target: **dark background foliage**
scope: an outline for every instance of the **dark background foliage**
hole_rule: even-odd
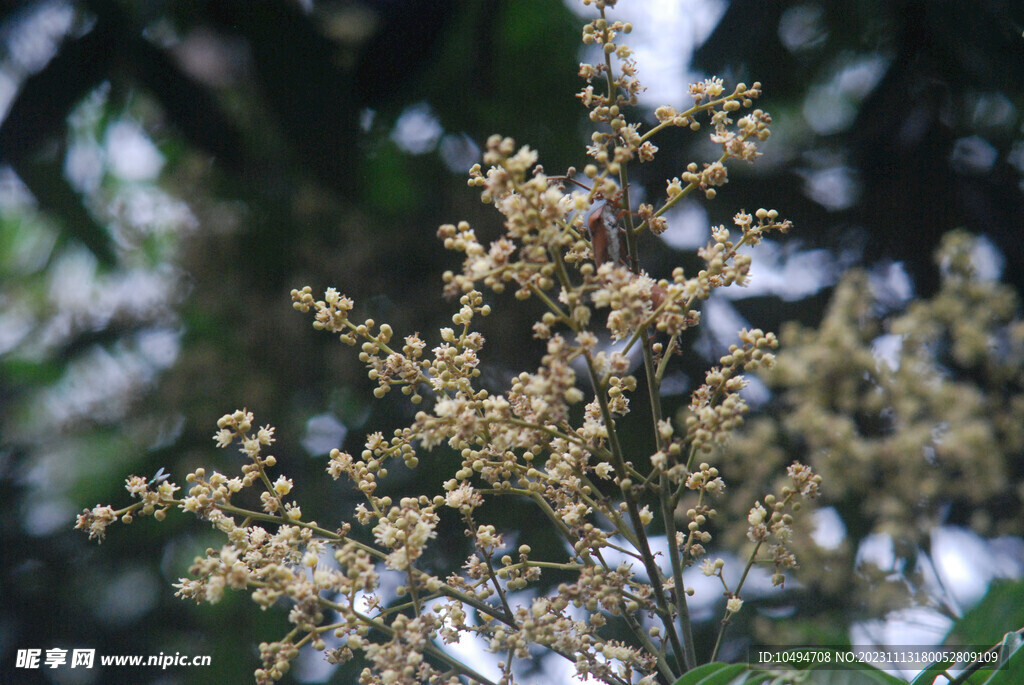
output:
[[[0,354],[0,602],[0,674],[10,674],[16,648],[93,647],[100,654],[210,653],[213,669],[102,674],[100,682],[245,682],[257,662],[255,645],[287,631],[284,612],[262,612],[237,592],[213,608],[184,605],[168,589],[196,554],[219,541],[205,526],[183,516],[114,527],[101,547],[70,529],[76,512],[100,502],[125,503],[122,477],[166,467],[177,477],[200,465],[236,470],[235,454],[215,452],[211,437],[218,416],[245,405],[278,428],[277,454],[308,517],[335,526],[356,501],[350,492],[322,476],[324,443],[301,442],[316,432],[310,417],[329,414],[334,438],[357,450],[366,432],[391,430],[407,413],[400,402],[368,403],[370,384],[355,358],[289,308],[289,288],[337,286],[356,300],[359,313],[426,335],[449,321],[451,304],[440,299],[440,274],[457,263],[435,240],[436,225],[468,218],[484,237],[498,234],[497,219],[464,184],[469,152],[496,131],[537,148],[549,173],[584,164],[585,112],[577,100],[578,20],[554,0],[381,0],[361,2],[252,2],[141,3],[92,1],[6,4],[0,26],[7,47],[15,40],[45,40],[37,12],[56,9],[73,15],[48,58],[19,67],[12,49],[2,56],[16,90],[0,128],[4,196],[23,198],[0,209],[0,327],[7,328]],[[1021,111],[1024,76],[1024,8],[1010,0],[801,2],[736,0],[695,56],[693,68],[734,81],[762,81],[777,126],[761,164],[734,168],[730,184],[707,209],[711,223],[726,223],[737,208],[777,207],[799,227],[784,249],[828,248],[840,263],[903,264],[923,295],[937,287],[931,253],[941,234],[960,225],[985,236],[1006,256],[1006,276],[1019,290],[1024,283]],[[116,211],[126,184],[106,173],[95,188],[77,188],[66,171],[77,119],[91,101],[99,133],[118,120],[136,121],[166,160],[155,186],[187,203],[191,229],[164,232],[128,231]],[[60,270],[84,260],[93,284],[130,286],[133,273],[164,274],[165,290],[150,303],[125,301],[98,317],[68,290]],[[487,321],[487,358],[497,387],[512,369],[535,367],[540,352],[512,333],[529,321],[529,312]],[[662,153],[636,180],[652,198],[692,159],[708,159],[703,137],[671,131],[658,141]],[[175,353],[123,390],[102,374],[83,381],[79,370],[106,359],[119,369],[155,332],[173,337]],[[792,317],[815,323],[828,288],[799,301],[762,295],[735,303],[752,323],[769,329]],[[432,113],[445,135],[419,155],[402,148],[390,132],[413,106]],[[647,240],[649,267],[695,263],[693,255]],[[396,487],[438,482],[426,458],[415,474],[398,474]],[[91,382],[97,398],[77,411],[53,409]],[[707,361],[691,354],[685,370],[694,378]],[[838,606],[838,625],[850,621],[849,607]],[[16,683],[47,673],[20,671]]]

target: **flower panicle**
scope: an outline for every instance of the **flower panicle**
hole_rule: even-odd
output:
[[[178,597],[213,605],[229,591],[246,591],[262,610],[286,603],[291,630],[283,639],[261,644],[257,683],[281,680],[305,646],[321,651],[332,665],[362,659],[361,683],[515,683],[514,664],[545,648],[570,660],[578,676],[618,684],[673,682],[694,663],[683,571],[695,564],[725,585],[724,562],[707,557],[717,527],[734,522],[756,548],[750,562],[772,564],[775,580],[797,564],[789,544],[797,503],[817,496],[821,478],[796,462],[780,495],[765,495],[737,522],[724,521],[718,506],[729,491],[715,456],[747,414],[745,373],[774,365],[777,338],[759,329],[744,329],[693,393],[687,411],[679,417],[662,416],[659,391],[664,370],[684,331],[701,323],[699,306],[716,288],[748,284],[751,256],[745,249],[791,227],[773,208],[735,214],[734,228],[712,227],[699,272],[656,277],[640,269],[637,237],[644,229],[658,235],[668,229],[667,211],[695,190],[710,200],[728,183],[728,160],[754,161],[770,132],[771,116],[754,106],[762,85],[738,84],[730,93],[718,77],[691,85],[691,109],[658,108],[653,127],[629,119],[643,91],[634,52],[625,42],[633,25],[607,17],[614,0],[583,0],[600,15],[583,27],[582,41],[598,49],[601,59],[578,69],[585,84],[577,95],[595,126],[581,173],[547,174],[536,150],[498,134],[490,137],[467,182],[501,216],[501,234],[486,245],[467,221],[439,226],[437,238],[461,259],[461,269],[443,273],[444,294],[458,303],[450,322],[431,335],[397,335],[390,324],[356,318],[354,301],[332,286],[318,299],[309,285],[291,291],[293,307],[356,352],[378,400],[398,387],[416,408],[410,422],[390,433],[370,432],[359,450],[331,449],[324,469],[332,479],[346,481],[357,499],[351,521],[331,531],[306,518],[296,498],[302,486],[275,470],[275,430],[244,408],[220,417],[213,439],[218,448],[236,447],[244,455],[236,475],[196,467],[187,477],[184,493],[162,472],[125,481],[134,503],[122,510],[100,505],[79,515],[77,527],[100,541],[111,523],[140,514],[160,518],[172,507],[192,513],[225,536],[222,546],[205,551],[175,586]],[[534,299],[541,312],[530,328],[541,360],[536,369],[514,373],[502,390],[482,372],[486,342],[477,325],[493,311],[487,295],[508,290],[519,300]],[[706,119],[718,158],[688,163],[666,183],[664,196],[632,208],[628,170],[657,156],[654,136],[669,126],[700,130]],[[533,508],[562,541],[561,553],[534,551],[528,530],[505,530],[491,518],[496,503]],[[443,445],[455,456],[441,480],[400,497],[382,483],[392,472],[418,468],[422,459],[436,459],[427,474],[446,466],[430,452]],[[485,677],[443,649],[468,635],[476,636],[501,656],[498,679]],[[625,438],[638,391],[651,394],[651,452],[646,456]],[[445,571],[438,540],[460,520],[470,552]],[[669,573],[662,571],[648,536],[653,529],[667,532]],[[743,607],[742,583],[726,588],[726,622]],[[261,493],[248,499],[238,494],[255,485]]]

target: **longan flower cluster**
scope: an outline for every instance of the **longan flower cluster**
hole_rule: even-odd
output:
[[[207,518],[217,514],[217,507],[223,503],[228,503],[232,494],[252,485],[259,479],[265,483],[267,489],[260,494],[263,511],[271,514],[281,512],[294,521],[301,518],[301,509],[294,503],[284,503],[282,497],[290,493],[293,483],[282,475],[275,484],[271,484],[266,474],[266,469],[276,466],[276,459],[273,455],[261,456],[262,448],[274,442],[274,428],[268,425],[260,428],[251,435],[253,414],[245,410],[239,410],[218,419],[218,432],[213,436],[218,447],[225,448],[237,441],[241,452],[253,461],[242,465],[242,477],[229,479],[216,471],[208,480],[205,476],[205,469],[198,469],[187,477],[187,481],[193,484],[185,501],[184,508]]]
[[[119,519],[126,524],[131,524],[136,514],[146,516],[151,515],[159,521],[164,520],[168,509],[175,504],[174,494],[181,488],[168,480],[169,475],[161,468],[155,476],[150,480],[134,475],[127,478],[124,486],[131,496],[139,501],[120,510],[115,510],[108,505],[97,505],[91,509],[86,509],[77,517],[75,529],[88,531],[89,538],[102,542],[108,527]]]
[[[595,125],[582,175],[549,176],[538,164],[539,153],[504,136],[490,136],[481,162],[469,171],[469,184],[502,215],[504,233],[485,248],[468,222],[442,225],[437,232],[445,247],[462,255],[462,269],[444,274],[444,292],[460,304],[433,347],[416,333],[399,338],[389,324],[352,318],[356,303],[332,287],[316,300],[309,286],[290,291],[295,310],[313,315],[313,326],[355,347],[379,400],[396,387],[418,408],[411,422],[389,434],[371,432],[358,455],[334,448],[324,469],[336,481],[344,476],[361,499],[352,512],[353,521],[332,532],[302,518],[291,478],[267,475],[278,460],[262,452],[275,441],[273,427],[255,428],[253,414],[244,410],[221,417],[214,437],[219,448],[236,444],[247,459],[237,477],[195,469],[185,497],[176,500],[174,484],[132,477],[127,488],[140,501],[121,511],[99,506],[79,516],[79,527],[100,539],[111,521],[178,507],[207,520],[228,538],[226,544],[197,558],[177,594],[197,601],[218,602],[226,589],[248,590],[263,609],[286,599],[293,628],[283,640],[261,644],[258,683],[280,680],[303,646],[310,645],[333,663],[362,659],[359,683],[515,683],[515,664],[545,649],[571,661],[577,676],[616,685],[673,682],[697,664],[682,572],[707,554],[716,499],[726,484],[707,452],[723,445],[746,413],[743,372],[772,365],[776,338],[758,329],[746,330],[693,394],[688,416],[676,422],[662,414],[660,386],[683,332],[701,321],[698,306],[715,288],[748,283],[751,257],[739,250],[791,225],[767,208],[734,216],[739,238],[720,225],[700,253],[706,267],[689,277],[679,268],[660,280],[638,269],[637,235],[667,229],[666,210],[695,189],[710,198],[728,182],[727,159],[753,160],[772,120],[759,109],[732,120],[760,95],[760,83],[727,93],[719,78],[692,86],[695,105],[683,112],[661,107],[651,130],[626,119],[641,89],[631,49],[620,41],[633,27],[604,15],[612,0],[596,0],[600,16],[583,28],[583,42],[602,49],[605,62],[579,67],[587,86],[578,95]],[[543,349],[537,369],[514,374],[503,391],[483,386],[481,368],[485,339],[473,327],[492,312],[482,289],[500,293],[510,285],[519,299],[536,298],[545,310],[531,330]],[[699,129],[705,112],[722,155],[667,182],[666,198],[630,211],[628,165],[654,159],[653,136],[670,125]],[[775,536],[767,557],[755,559],[781,569],[792,567],[790,501],[815,495],[820,478],[796,464],[781,498],[764,497],[747,515],[757,546]],[[397,459],[411,470],[442,444],[455,453],[457,463],[436,482],[416,482],[416,492],[389,495],[380,486]],[[490,518],[497,503],[536,509],[559,538],[562,547],[538,554],[526,541],[532,530],[505,531]],[[468,636],[482,639],[500,658],[497,678],[481,674],[442,649]],[[458,562],[431,553],[447,516],[461,519],[470,553]],[[647,446],[632,435],[631,399],[646,390],[653,420]],[[262,485],[258,511],[239,507],[235,494]],[[725,622],[743,607],[739,587],[729,590]],[[668,543],[663,561],[648,535],[663,533]],[[442,577],[424,569],[450,562]],[[541,585],[542,576],[554,572],[558,582]]]
[[[314,301],[310,287],[306,287],[291,292],[295,308],[306,313],[313,307],[317,312],[313,327],[334,332],[342,331],[341,340],[353,346],[359,338],[363,339],[359,359],[368,367],[368,377],[379,385],[374,392],[375,397],[382,398],[396,385],[417,404],[422,401],[421,386],[429,386],[436,394],[468,388],[467,382],[479,375],[476,352],[483,344],[483,337],[467,330],[475,315],[487,316],[491,306],[483,304],[481,293],[474,291],[467,292],[461,299],[462,309],[453,316],[453,323],[464,327],[460,336],[451,328],[442,329],[442,344],[434,348],[432,360],[423,359],[425,344],[417,334],[407,335],[400,351],[389,346],[394,332],[389,324],[382,324],[374,334],[375,321],[369,318],[361,325],[351,324],[346,313],[351,307],[351,300],[339,296],[332,287],[325,292],[325,300]],[[349,304],[342,315],[336,305],[340,300]],[[321,323],[325,320],[331,322],[327,327]]]
[[[762,208],[755,212],[759,223],[753,224],[751,216],[741,211],[734,218],[734,223],[742,229],[742,235],[739,242],[733,243],[729,229],[721,225],[712,229],[712,241],[698,251],[698,255],[706,262],[707,268],[699,273],[695,282],[690,285],[693,294],[699,299],[705,299],[712,288],[728,286],[733,284],[744,286],[748,283],[751,260],[750,255],[738,253],[739,248],[744,245],[756,245],[762,241],[764,235],[774,229],[784,233],[791,228],[791,221],[777,221],[778,213],[774,210],[766,210]]]
[[[94,508],[85,510],[77,516],[75,529],[87,531],[90,539],[95,539],[100,542],[104,539],[107,527],[118,520],[120,516],[128,515],[131,522],[131,513],[120,513],[108,505],[97,504]]]
[[[253,425],[253,414],[245,410],[238,410],[230,414],[225,415],[218,420],[218,430],[214,437],[218,447],[225,448],[237,440],[240,445],[240,451],[255,461],[257,461],[263,446],[268,446],[274,442],[274,428],[269,426],[260,427],[255,435],[250,435]],[[272,467],[273,463],[266,464]]]
[[[354,339],[347,335],[348,315],[353,306],[353,302],[333,288],[327,290],[323,301],[316,302],[312,296],[311,289],[307,286],[301,290],[292,290],[293,307],[299,311],[307,314],[311,307],[316,309],[314,328],[342,334],[342,341],[348,344],[354,344]]]
[[[389,569],[406,570],[417,559],[421,556],[428,541],[436,536],[435,528],[439,520],[432,505],[427,504],[427,498],[402,498],[399,505],[390,507],[386,515],[381,515],[373,529],[374,538],[382,547],[392,550],[385,561]]]
[[[817,498],[822,479],[808,467],[796,461],[786,470],[790,483],[783,487],[781,497],[769,493],[755,503],[746,513],[747,538],[754,543],[748,555],[746,565],[735,587],[730,587],[724,575],[726,563],[722,560],[705,557],[700,567],[703,575],[718,578],[723,587],[726,605],[717,640],[720,645],[726,628],[734,617],[743,607],[742,590],[751,568],[757,563],[772,566],[771,583],[784,588],[785,578],[784,571],[796,568],[798,560],[788,545],[794,537],[792,512],[800,508],[801,501]],[[694,531],[704,524],[704,515],[692,509],[687,513],[690,517],[691,543]],[[700,542],[692,544],[691,552],[694,557],[703,556],[704,550]],[[717,470],[702,463],[703,481],[713,473],[717,477]],[[767,554],[762,554],[762,547],[768,545]],[[707,510],[707,515],[716,514],[716,510]],[[710,537],[704,532],[705,540]]]
[[[411,432],[398,430],[389,442],[380,432],[371,433],[367,438],[360,459],[354,459],[351,455],[336,448],[331,450],[326,471],[336,480],[343,474],[347,475],[360,491],[369,497],[376,491],[378,478],[387,478],[387,462],[392,459],[401,458],[407,467],[414,468],[418,463],[415,450],[409,438]],[[390,506],[390,502],[377,501],[380,506]]]
[[[445,273],[446,293],[450,295],[473,290],[478,280],[496,292],[501,292],[508,282],[518,284],[517,297],[525,298],[554,287],[560,260],[564,251],[583,248],[573,245],[583,239],[570,225],[572,211],[586,206],[583,200],[565,192],[537,166],[537,153],[525,146],[517,149],[513,139],[493,136],[488,139],[484,162],[490,168],[484,173],[479,163],[470,170],[470,186],[483,187],[481,201],[493,204],[505,218],[505,235],[485,250],[467,223],[442,226],[437,233],[447,247],[466,254],[462,274]]]
[[[442,225],[438,231],[438,237],[443,240],[446,249],[466,253],[466,278],[461,278],[449,273],[445,273],[445,280],[449,285],[445,292],[452,294],[473,288],[473,284],[479,279],[492,291],[500,293],[504,291],[506,280],[512,280],[511,271],[510,259],[517,249],[516,243],[505,236],[491,243],[488,251],[479,243],[473,230],[468,222],[462,221],[457,226],[450,224]]]
[[[725,483],[720,476],[717,468],[703,462],[685,478],[684,485],[686,489],[697,494],[697,502],[686,509],[685,515],[688,521],[686,533],[678,532],[676,541],[687,561],[703,557],[706,552],[705,546],[713,539],[708,527],[709,520],[719,513],[708,502],[709,498],[716,497],[724,491]]]
[[[614,96],[597,93],[592,86],[593,79],[608,76],[612,72],[608,64],[581,64],[579,74],[589,84],[577,96],[585,106],[591,109],[591,121],[601,121],[611,124],[613,128],[617,129],[627,124],[621,116],[621,108],[625,106],[636,106],[637,97],[644,88],[635,77],[635,61],[631,59],[632,51],[626,44],[616,44],[616,38],[621,34],[630,34],[633,26],[628,22],[609,21],[602,15],[587,24],[582,28],[582,41],[584,45],[600,45],[604,56],[609,59],[612,54],[620,61],[620,75],[611,79],[615,87]]]
[[[743,245],[757,245],[770,230],[786,231],[792,226],[788,220],[779,220],[776,210],[759,209],[753,217],[741,211],[734,219],[742,234],[737,242],[723,226],[712,231],[713,241],[699,252],[708,267],[688,280],[680,270],[673,273],[673,282],[655,280],[623,263],[599,260],[595,241],[628,240],[635,229],[664,230],[663,212],[690,189],[724,185],[727,178],[723,158],[697,173],[697,164],[690,164],[682,179],[673,179],[668,186],[668,200],[659,211],[648,205],[641,208],[642,223],[634,229],[608,224],[617,220],[608,203],[617,204],[624,195],[605,175],[598,178],[596,167],[584,169],[587,176],[596,179],[588,194],[567,194],[536,165],[537,154],[507,138],[491,136],[484,162],[491,165],[486,174],[478,164],[470,172],[470,184],[483,187],[482,200],[493,203],[505,217],[506,233],[485,249],[467,222],[440,227],[438,234],[448,248],[466,254],[461,275],[450,272],[444,274],[447,294],[474,291],[478,281],[500,293],[508,281],[518,284],[517,297],[539,296],[550,308],[534,327],[536,337],[547,338],[559,322],[580,333],[589,325],[592,307],[610,309],[606,322],[615,339],[635,337],[650,324],[673,337],[698,321],[692,304],[708,297],[712,288],[748,283],[750,256],[738,252]],[[739,107],[761,91],[743,88],[720,102]],[[593,211],[585,232],[582,211],[591,199],[615,197]],[[574,283],[566,266],[579,263],[580,282]],[[560,285],[556,303],[544,293]],[[580,260],[593,255],[597,268]],[[623,138],[633,140],[629,132]]]
[[[568,611],[572,600],[560,593],[552,597],[537,597],[527,606],[521,606],[516,609],[515,622],[520,628],[514,631],[499,628],[490,635],[490,650],[519,658],[528,658],[530,645],[540,645],[556,653],[573,655],[577,673],[583,676],[591,676],[608,683],[632,683],[634,672],[650,672],[655,657],[644,651],[617,641],[600,639],[596,634],[594,626],[586,622],[572,618]]]
[[[459,682],[455,676],[450,679],[442,679],[435,668],[423,657],[427,643],[440,626],[439,618],[432,612],[424,612],[422,615],[412,618],[399,614],[389,626],[389,641],[385,643],[362,642],[367,659],[373,664],[373,668],[367,667],[361,673],[359,679],[360,685],[369,685],[378,683],[395,684],[434,682]]]
[[[635,274],[625,267],[606,263],[599,268],[597,275],[599,285],[592,295],[594,307],[610,309],[607,320],[607,327],[615,340],[627,339],[639,329],[649,323],[657,306],[655,303],[658,298],[655,281],[645,274]]]
[[[741,211],[733,218],[741,233],[739,240],[734,241],[729,230],[722,226],[712,229],[712,240],[697,252],[707,266],[688,279],[681,268],[674,269],[671,281],[663,279],[656,282],[645,274],[633,274],[623,267],[604,264],[596,272],[582,268],[586,288],[591,290],[591,302],[595,308],[610,308],[607,323],[614,339],[636,338],[638,332],[650,326],[672,338],[668,349],[674,349],[676,337],[683,331],[698,324],[700,313],[695,307],[700,301],[708,299],[715,288],[733,285],[745,286],[749,281],[751,257],[739,251],[746,245],[753,246],[761,242],[765,235],[773,231],[787,232],[791,227],[791,221],[778,219],[778,211],[762,209],[756,211],[754,217]],[[660,356],[663,347],[659,342],[654,348]]]
[[[796,564],[796,556],[789,551],[787,544],[793,537],[793,516],[785,510],[797,508],[800,499],[808,500],[818,497],[821,480],[821,476],[814,473],[812,469],[798,462],[794,462],[787,468],[787,474],[792,484],[783,487],[781,499],[771,494],[764,496],[764,505],[758,500],[750,510],[746,519],[749,525],[747,536],[750,541],[757,543],[754,554],[760,546],[772,537],[776,542],[769,547],[769,560],[774,568],[772,583],[778,586],[784,585],[785,577],[783,570],[794,568]]]
[[[736,127],[735,132],[729,128],[733,121],[726,113],[733,109],[727,105],[736,105],[737,101],[733,100],[712,116],[712,122],[715,128],[715,133],[711,135],[711,141],[722,145],[724,157],[741,159],[750,162],[760,155],[755,141],[765,141],[770,134],[771,115],[760,109],[755,109],[748,114],[735,121]],[[745,98],[744,102],[749,104],[750,100]]]
[[[724,162],[732,157],[752,162],[758,155],[756,144],[770,137],[771,116],[762,110],[754,110],[734,121],[731,115],[742,109],[749,109],[761,94],[761,83],[738,84],[732,93],[726,94],[722,79],[713,78],[691,85],[690,92],[696,103],[682,113],[671,107],[659,107],[654,114],[659,124],[642,134],[640,122],[628,122],[625,115],[627,108],[635,106],[642,87],[636,76],[636,65],[630,47],[617,41],[620,35],[629,33],[632,28],[628,23],[607,20],[602,5],[601,16],[585,26],[583,36],[584,43],[600,45],[605,58],[603,63],[580,65],[580,75],[588,84],[577,96],[590,111],[590,120],[607,126],[609,130],[598,130],[593,133],[586,153],[595,161],[584,168],[584,175],[593,182],[587,199],[610,198],[625,211],[629,209],[626,167],[631,160],[650,162],[659,150],[650,139],[666,126],[684,126],[696,131],[700,129],[697,115],[706,111],[712,127],[711,141],[722,146],[722,157],[699,168],[697,163],[690,163],[683,174],[668,183],[666,203],[657,210],[651,204],[642,204],[637,213],[641,225],[634,227],[631,217],[626,220],[627,238],[645,228],[658,235],[668,228],[663,214],[678,201],[695,189],[700,189],[708,199],[713,199],[729,178]],[[617,70],[612,61],[613,55],[618,64]]]
[[[77,528],[87,529],[91,537],[102,537],[107,525],[118,518],[129,524],[135,512],[161,519],[169,508],[176,507],[206,520],[227,537],[227,543],[196,558],[187,577],[175,584],[177,596],[213,604],[222,600],[226,590],[250,590],[253,601],[265,609],[287,597],[291,603],[289,621],[308,636],[304,639],[325,646],[317,636],[329,605],[324,603],[323,592],[354,596],[353,592],[376,589],[376,573],[366,551],[354,545],[342,545],[334,556],[348,571],[347,575],[321,562],[329,541],[339,542],[347,527],[336,533],[319,529],[314,522],[302,522],[300,507],[282,499],[292,491],[293,481],[281,475],[272,483],[266,471],[276,465],[275,457],[262,455],[263,448],[274,442],[274,429],[270,426],[255,428],[253,413],[241,409],[220,418],[214,440],[222,449],[236,443],[249,460],[241,466],[241,475],[233,477],[199,468],[188,475],[189,489],[183,498],[174,497],[179,487],[168,480],[162,469],[149,481],[135,475],[126,480],[126,489],[140,501],[119,511],[103,506],[81,514]],[[257,683],[272,683],[286,674],[301,645],[288,640],[260,645],[263,667],[256,671]],[[262,484],[261,511],[246,510],[232,503],[233,495],[257,483]],[[414,526],[414,540],[421,530]],[[260,523],[273,525],[273,532]]]
[[[280,679],[290,670],[291,662],[298,657],[299,651],[296,645],[286,642],[264,642],[259,645],[260,656],[264,667],[255,671],[257,685],[268,685]]]
[[[741,423],[749,407],[739,393],[748,383],[740,371],[773,366],[775,358],[771,350],[777,348],[778,342],[774,334],[755,329],[751,330],[743,329],[739,335],[742,345],[730,345],[729,352],[720,358],[720,364],[707,372],[705,382],[692,395],[688,414],[685,419],[688,440],[694,448],[703,452],[710,452],[714,444],[721,444]]]

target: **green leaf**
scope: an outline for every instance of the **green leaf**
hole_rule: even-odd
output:
[[[1015,657],[1019,657],[1019,653],[1024,642],[1024,637],[1017,631],[1005,634],[1000,649],[1000,661],[1005,664]]]
[[[829,664],[819,664],[805,669],[797,668],[789,669],[769,670],[746,664],[711,663],[693,669],[676,681],[673,685],[758,685],[765,683],[799,683],[809,685],[862,685],[867,684],[890,685],[905,685],[905,680],[863,662],[852,662],[844,665],[841,669]]]
[[[975,645],[991,645],[1001,640],[1006,630],[1024,626],[1024,581],[993,583],[982,600],[956,623],[946,640],[946,644]]]
[[[817,665],[807,670],[807,677],[799,682],[809,685],[861,685],[871,683],[876,683],[886,685],[905,685],[905,680],[881,670],[871,665],[860,662],[852,662],[844,665],[842,669],[837,669],[828,665]]]
[[[946,673],[947,669],[953,665],[953,661],[945,660],[936,662],[920,672],[912,681],[911,685],[932,685],[937,677]]]
[[[1016,685],[1024,681],[1024,657],[1021,650],[1022,642],[1021,635],[1015,632],[1005,634],[999,649],[999,669],[982,668],[967,676],[962,682],[969,685]],[[935,663],[924,670],[913,680],[911,685],[932,685],[938,676],[953,677],[946,673],[947,669],[954,664],[948,660]]]
[[[709,663],[690,670],[675,682],[674,685],[725,685],[735,682],[750,682],[745,679],[738,681],[738,676],[747,673],[751,673],[758,670],[751,666],[743,664]]]
[[[1000,667],[996,670],[981,669],[970,676],[966,682],[972,685],[978,684],[989,685],[1018,685],[1024,681],[1024,650],[1021,650],[1022,638],[1018,632],[1010,632],[1004,636],[1000,649]]]

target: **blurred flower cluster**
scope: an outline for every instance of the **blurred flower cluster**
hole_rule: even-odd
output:
[[[882,283],[865,270],[851,270],[840,280],[821,324],[815,329],[791,322],[780,333],[783,347],[773,367],[758,373],[774,392],[771,405],[733,434],[727,450],[715,452],[724,473],[744,473],[749,477],[736,487],[747,497],[757,497],[757,484],[797,457],[815,469],[830,484],[822,505],[836,507],[851,535],[828,550],[799,537],[793,545],[807,563],[802,580],[813,584],[823,595],[850,595],[873,616],[882,617],[900,607],[923,606],[954,619],[964,610],[946,593],[936,592],[929,578],[936,560],[930,543],[937,526],[966,526],[985,538],[1021,535],[1019,459],[1024,446],[1024,324],[1016,291],[998,280],[998,267],[986,254],[983,240],[961,230],[945,234],[934,256],[942,278],[937,293],[894,308]],[[893,552],[888,563],[858,558],[857,541],[879,534],[892,542]],[[745,513],[736,503],[728,516],[738,518]]]

